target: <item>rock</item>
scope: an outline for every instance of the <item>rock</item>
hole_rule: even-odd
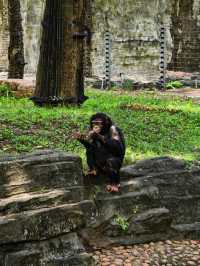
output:
[[[187,237],[188,233],[184,234],[184,228],[181,233],[181,226],[187,221],[189,225],[193,220],[198,221],[200,217],[200,213],[198,208],[194,211],[193,203],[198,207],[200,199],[197,192],[200,190],[200,185],[199,181],[200,173],[199,169],[190,170],[186,168],[185,162],[168,157],[161,157],[145,160],[137,163],[131,167],[127,167],[128,173],[121,185],[121,191],[118,195],[102,192],[98,192],[95,197],[95,201],[98,207],[99,215],[98,219],[99,223],[88,233],[87,239],[98,246],[98,241],[104,245],[114,243],[126,245],[130,244],[143,243],[151,241],[168,239],[181,236]],[[199,229],[191,230],[190,237],[198,237]],[[117,214],[121,219],[121,225],[114,220]],[[128,230],[123,229],[126,222]]]
[[[130,192],[122,194],[115,195],[109,194],[111,195],[103,195],[97,196],[95,200],[101,214],[101,215],[105,215],[105,218],[110,217],[119,212],[122,214],[129,215],[133,214],[136,210],[137,213],[139,211],[139,207],[142,203],[144,210],[147,202],[148,202],[148,206],[153,205],[155,201],[158,197],[158,192],[159,194],[158,188],[154,186],[150,186],[148,187],[144,187],[138,191],[136,192]],[[132,208],[129,207],[132,206]],[[141,208],[140,211],[142,211]]]
[[[168,240],[166,240],[165,243],[169,245],[173,244],[172,243],[172,241]]]
[[[194,238],[194,237],[199,239],[200,237],[200,223],[198,222],[194,223],[188,224],[183,224],[173,225],[172,227],[175,231],[178,234],[187,239],[190,238]]]
[[[0,202],[0,216],[4,216],[9,214],[22,212],[35,209],[41,208],[45,208],[53,205],[55,206],[64,203],[68,202],[71,203],[75,201],[72,196],[74,194],[69,190],[62,190],[57,189],[50,191],[46,192],[34,193],[24,193],[20,195],[16,195],[6,198],[2,199]]]
[[[69,186],[82,185],[83,183],[83,179],[81,166],[81,162],[80,158],[74,155],[69,154],[61,152],[54,152],[50,150],[46,150],[32,153],[28,155],[15,157],[11,156],[0,158],[0,197],[5,197],[25,192],[32,192],[37,190],[39,191],[47,189],[69,187]]]
[[[94,261],[91,255],[85,253],[85,249],[83,245],[78,237],[76,233],[70,233],[65,235],[39,242],[27,242],[16,245],[16,244],[7,249],[6,246],[4,247],[1,246],[0,251],[4,254],[5,260],[1,265],[11,266],[15,265],[19,266],[24,265],[42,266],[43,265],[67,265],[71,266],[72,265],[93,265]],[[76,264],[71,264],[72,261]]]
[[[135,217],[134,216],[129,220],[130,224],[129,229],[129,233],[141,233],[143,230],[144,234],[146,232],[166,232],[168,231],[172,222],[172,218],[168,209],[164,208],[159,208],[157,209],[152,209],[142,213]],[[138,227],[139,231],[136,231]],[[148,245],[147,248],[149,247]]]
[[[17,266],[28,265],[40,265],[40,251],[38,250],[23,250],[21,251],[15,252],[7,254],[5,258],[5,265],[13,265]]]
[[[185,170],[186,168],[186,164],[184,161],[175,159],[170,157],[157,157],[159,158],[155,158],[142,160],[133,165],[130,165],[122,168],[120,174],[121,172],[122,177],[135,177],[149,175],[167,172],[174,171],[174,170],[178,171]]]
[[[0,191],[0,262],[1,266],[26,265],[40,266],[45,265],[76,265],[95,265],[91,255],[87,254],[76,233],[70,233],[75,230],[78,231],[81,227],[88,226],[95,221],[96,209],[93,202],[89,200],[84,200],[84,194],[82,170],[81,161],[79,157],[62,152],[46,150],[19,156],[9,156],[0,158],[0,182],[1,186]]]
[[[123,260],[119,259],[116,259],[115,258],[114,263],[116,266],[120,266],[123,265]]]
[[[68,258],[56,258],[46,264],[48,266],[61,266],[59,265],[66,266],[93,266],[95,265],[95,261],[94,260],[91,256],[86,253],[82,253],[84,254],[76,255],[72,256]]]
[[[116,263],[120,264],[124,258],[129,259],[125,263],[132,263],[132,258],[135,257],[134,263],[139,263],[143,247],[142,263],[150,263],[149,254],[157,250],[160,256],[152,255],[155,265],[159,265],[160,259],[166,260],[171,253],[179,256],[181,249],[179,251],[179,243],[173,243],[171,239],[179,240],[185,238],[197,240],[200,236],[200,212],[198,207],[200,203],[199,193],[200,189],[200,172],[198,168],[191,170],[187,169],[182,161],[178,161],[167,157],[154,159],[144,162],[138,162],[124,179],[120,193],[116,194],[104,192],[102,187],[95,192],[95,196],[89,201],[88,188],[84,187],[81,161],[79,157],[62,152],[46,150],[19,156],[8,156],[0,159],[0,265],[7,266],[25,264],[29,265],[30,258],[34,257],[32,266],[53,265],[93,265],[92,255],[86,253],[84,246],[81,242],[93,245],[97,248],[103,247],[102,251],[96,251],[95,255],[105,263]],[[140,246],[135,250],[130,246],[126,249],[120,245],[110,251],[105,247],[113,244],[124,245],[131,245],[146,242],[145,246]],[[197,247],[199,243],[189,241],[191,248]],[[153,241],[160,241],[161,247],[154,245]],[[190,260],[188,249],[184,256]],[[115,254],[117,262],[113,262],[113,254]],[[168,264],[172,263],[176,258],[172,259]],[[173,250],[172,245],[178,245]],[[164,243],[168,247],[163,249]]]
[[[196,262],[192,261],[187,261],[187,265],[190,266],[191,265],[192,266],[196,266]]]
[[[85,223],[83,214],[78,206],[74,204],[70,206],[67,204],[62,206],[36,210],[24,212],[24,213],[6,216],[0,218],[0,240],[1,244],[13,243],[25,241],[42,240],[57,236],[63,233],[67,233],[78,228],[82,226],[83,227]],[[15,228],[15,230],[12,229]]]
[[[19,214],[14,214],[6,216],[0,217],[0,240],[1,244],[12,243],[24,241],[42,240],[50,238],[73,231],[90,224],[93,216],[94,210],[94,204],[90,201],[84,201],[79,203],[67,204],[61,205],[57,207],[52,207],[30,211],[23,212]],[[87,214],[84,215],[84,212],[87,208]],[[15,226],[15,230],[11,229]]]

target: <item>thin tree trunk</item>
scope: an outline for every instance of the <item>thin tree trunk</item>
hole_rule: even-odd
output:
[[[81,31],[83,26],[84,10],[84,0],[55,0],[57,1],[50,0],[46,0],[46,4],[42,26],[43,26],[43,30],[41,43],[39,63],[37,68],[36,89],[33,97],[32,98],[35,103],[42,105],[45,103],[56,104],[60,102],[65,103],[82,103],[87,98],[84,96],[83,57],[83,39],[76,35],[75,33]]]
[[[8,78],[13,78],[22,79],[24,74],[24,64],[25,66],[24,57],[23,35],[23,33],[22,20],[20,6],[20,0],[8,0],[8,19],[9,27],[10,39],[8,51],[9,68],[8,69]]]
[[[194,13],[194,0],[183,0],[179,1],[175,0],[172,1],[173,5],[172,22],[171,30],[171,34],[173,42],[173,47],[171,61],[168,65],[169,70],[177,71],[194,72],[200,72],[199,56],[200,46],[199,35],[198,35],[200,28],[198,20]]]
[[[85,39],[84,48],[84,73],[85,77],[91,77],[92,75],[92,67],[91,56],[92,44],[91,39],[92,19],[92,0],[84,0],[85,4],[85,13],[86,11],[85,18],[85,23],[84,23],[88,31],[89,36],[87,37],[89,38]]]

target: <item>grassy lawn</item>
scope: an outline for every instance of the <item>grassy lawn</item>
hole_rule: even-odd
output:
[[[195,104],[188,100],[183,100],[174,96],[160,96],[155,93],[141,93],[132,97],[127,93],[119,93],[108,91],[91,90],[87,89],[86,94],[90,97],[80,108],[74,107],[40,108],[33,105],[31,101],[24,99],[17,100],[13,98],[0,97],[0,155],[4,154],[28,152],[37,149],[60,149],[78,154],[82,157],[85,165],[85,157],[83,147],[76,141],[71,138],[72,133],[80,129],[82,132],[88,128],[89,117],[94,113],[98,111],[106,112],[110,116],[117,125],[123,129],[126,140],[127,148],[125,164],[141,159],[155,156],[168,155],[178,158],[182,158],[188,161],[196,161],[200,160],[200,105]]]

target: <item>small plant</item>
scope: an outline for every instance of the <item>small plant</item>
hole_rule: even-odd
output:
[[[128,90],[129,91],[133,90],[133,81],[128,79],[124,79],[123,84],[122,82],[122,87],[124,90]]]
[[[94,186],[95,194],[102,192],[101,191],[101,187],[97,185]]]
[[[171,81],[167,83],[165,87],[168,89],[172,89],[181,88],[183,87],[183,84],[179,81]]]
[[[10,141],[13,137],[13,131],[9,128],[3,128],[0,133],[0,140],[8,139],[7,140],[9,139]]]
[[[6,97],[13,96],[10,86],[9,86],[5,84],[1,84],[0,87],[0,97]]]
[[[97,194],[101,192],[101,187],[98,185],[96,185],[92,187],[87,191],[91,191],[87,193],[90,195],[90,199],[95,201],[97,196]]]
[[[129,227],[129,221],[128,223],[127,218],[123,217],[122,216],[118,214],[115,218],[114,220],[116,223],[116,224],[120,226],[123,231],[127,231]]]

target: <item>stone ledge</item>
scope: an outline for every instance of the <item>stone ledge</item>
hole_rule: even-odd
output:
[[[0,159],[0,188],[2,200],[0,204],[0,265],[12,266],[15,260],[17,266],[24,261],[28,263],[28,254],[33,255],[38,252],[37,260],[33,261],[33,266],[52,265],[70,265],[70,263],[78,263],[78,265],[93,265],[93,260],[83,249],[78,250],[70,244],[71,234],[78,234],[88,244],[98,247],[121,244],[128,245],[169,239],[200,238],[199,222],[200,218],[199,206],[200,202],[200,172],[199,168],[187,169],[185,162],[168,157],[160,157],[141,161],[121,169],[122,181],[120,194],[110,194],[104,191],[105,184],[86,184],[83,179],[81,160],[75,155],[57,151],[45,150],[31,154],[16,156],[8,156]],[[70,253],[65,253],[68,246],[72,247]],[[18,189],[18,195],[13,196],[14,189]],[[77,243],[81,240],[77,238]]]
[[[17,79],[5,79],[7,80],[2,79],[2,81],[0,78],[0,84],[4,85],[4,84],[9,86],[14,96],[17,98],[29,97],[32,96],[35,86],[35,82],[31,80]]]

